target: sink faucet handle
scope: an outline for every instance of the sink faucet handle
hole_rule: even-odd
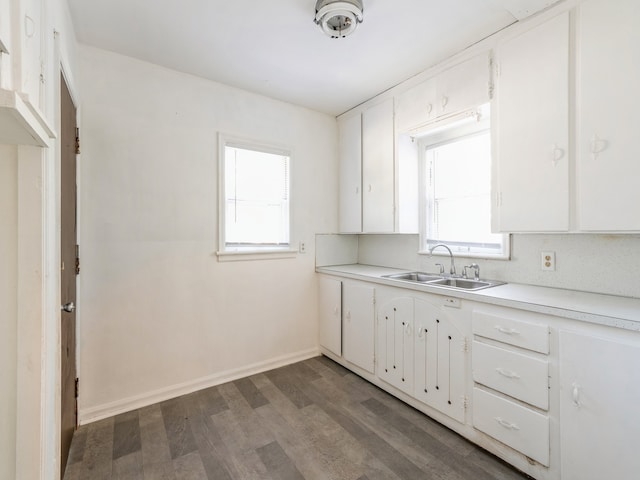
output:
[[[469,265],[465,265],[463,268],[463,278],[468,278],[467,273],[467,269],[469,268],[474,270],[474,280],[479,280],[480,278],[480,269],[478,265],[474,263],[473,263]]]
[[[442,276],[444,273],[444,265],[440,263],[436,263],[435,266],[439,267],[439,272]]]

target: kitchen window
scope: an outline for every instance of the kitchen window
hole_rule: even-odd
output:
[[[264,253],[291,253],[290,246],[290,170],[291,156],[287,150],[253,142],[225,137],[220,135],[220,247],[219,256]]]
[[[424,131],[418,140],[421,159],[421,226],[421,251],[426,254],[432,246],[443,242],[458,256],[508,258],[508,235],[491,233],[491,141],[488,105],[477,110],[461,114],[447,125]]]

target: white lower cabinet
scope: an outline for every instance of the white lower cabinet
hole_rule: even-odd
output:
[[[342,356],[342,315],[341,311],[342,297],[341,289],[342,287],[342,281],[331,278],[325,277],[319,277],[319,342],[321,346],[338,356]]]
[[[459,311],[443,306],[445,297],[426,295],[422,298],[410,296],[393,298],[383,303],[378,309],[377,374],[380,379],[427,405],[462,423],[465,421],[467,377],[467,339],[460,328],[466,321],[455,314]]]
[[[474,310],[472,324],[474,339],[472,346],[472,368],[475,385],[473,391],[473,426],[483,432],[544,466],[550,466],[549,369],[549,336],[550,330],[546,317],[513,309],[481,305]]]
[[[640,436],[640,352],[640,334],[611,329],[606,333],[607,337],[588,333],[584,328],[582,332],[559,331],[560,367],[560,428],[561,480],[599,480],[603,479],[632,480],[640,478],[640,457],[637,443]]]
[[[474,388],[473,397],[473,409],[474,427],[522,453],[545,466],[549,466],[550,447],[549,426],[549,417],[508,399],[478,388]]]
[[[375,297],[375,290],[373,286],[363,282],[340,280],[326,276],[319,276],[319,343],[323,353],[330,353],[372,374],[375,370],[375,313],[374,309]]]
[[[465,421],[466,396],[466,361],[468,346],[466,338],[456,325],[455,320],[444,307],[439,307],[431,303],[415,299],[415,341],[414,345],[415,371],[415,398],[461,422]]]
[[[378,386],[401,398],[428,415],[538,480],[636,480],[640,471],[640,457],[637,453],[637,440],[640,436],[640,333],[508,307],[347,279],[340,280],[322,275],[320,285],[320,338],[322,351]]]
[[[413,337],[414,313],[413,297],[400,297],[389,301],[379,307],[377,316],[378,320],[378,377],[407,394],[413,394],[413,364],[414,341]]]
[[[344,282],[342,288],[343,340],[342,344],[343,358],[353,364],[371,373],[375,371],[374,356],[375,336],[374,289],[371,285],[349,282]]]

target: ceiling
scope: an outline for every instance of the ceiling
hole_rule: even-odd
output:
[[[503,28],[559,0],[364,0],[364,21],[351,36],[340,39],[329,39],[313,22],[316,0],[127,0],[68,0],[78,40],[83,43],[334,115],[340,114]]]

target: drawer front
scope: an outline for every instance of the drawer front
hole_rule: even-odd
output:
[[[545,410],[549,409],[548,377],[549,367],[548,361],[525,355],[475,341],[472,348],[472,361],[474,381]]]
[[[474,427],[505,444],[531,458],[545,466],[549,466],[549,450],[550,446],[549,433],[549,418],[530,409],[477,388],[474,388],[473,403],[473,423]]]
[[[515,310],[507,310],[496,313],[479,310],[474,310],[473,315],[473,333],[477,335],[496,340],[505,343],[545,354],[549,354],[549,326],[546,324],[529,322],[521,319],[523,317],[530,318],[529,314]]]

